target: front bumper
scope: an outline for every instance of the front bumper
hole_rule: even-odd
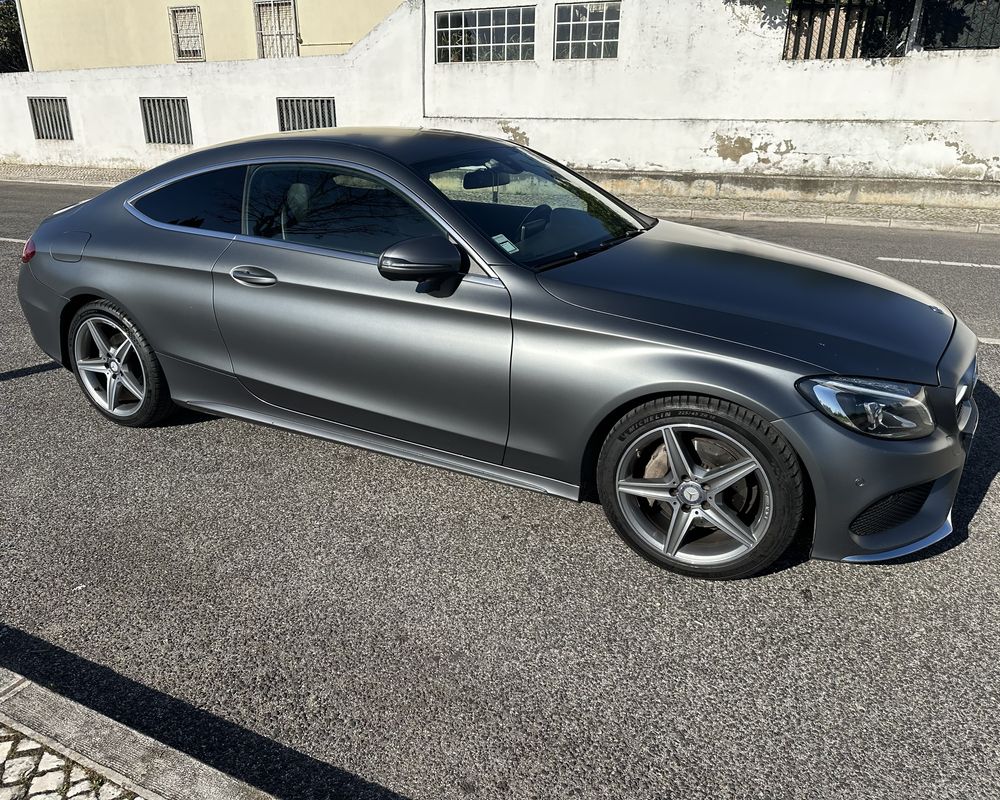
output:
[[[773,423],[790,441],[802,458],[811,480],[815,504],[815,518],[812,556],[821,559],[869,562],[884,560],[907,555],[943,539],[951,532],[951,512],[965,463],[978,422],[978,410],[973,402],[970,416],[961,430],[939,430],[924,439],[912,441],[883,441],[851,433],[819,412],[810,412]],[[930,484],[926,499],[915,514],[900,524],[878,532],[861,536],[851,531],[852,522],[875,502],[901,490]]]

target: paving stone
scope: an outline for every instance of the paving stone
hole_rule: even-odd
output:
[[[16,752],[25,752],[39,749],[42,746],[37,742],[31,739],[25,738],[19,742],[15,749]]]
[[[70,781],[73,783],[89,778],[88,773],[81,767],[74,765],[70,773]]]
[[[55,792],[63,787],[65,780],[65,774],[61,771],[52,771],[45,774],[37,776],[30,783],[29,794],[33,795],[44,792]]]
[[[56,755],[51,753],[44,753],[40,761],[37,770],[40,773],[47,772],[64,766],[65,760]]]
[[[92,789],[92,783],[87,779],[76,782],[72,782],[66,794],[67,798],[73,798],[85,792],[90,792]],[[80,768],[74,768],[75,773]]]
[[[17,786],[0,788],[0,800],[21,800],[25,797],[27,789],[23,786]]]
[[[100,800],[114,800],[122,796],[123,790],[113,784],[105,784],[100,787],[98,796]]]
[[[1,783],[5,785],[21,782],[33,772],[35,765],[35,758],[29,756],[12,759],[6,762]]]
[[[13,745],[13,741],[2,741],[0,744],[0,764],[2,764],[6,759]]]

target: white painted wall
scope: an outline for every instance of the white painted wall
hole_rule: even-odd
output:
[[[944,178],[1000,182],[1000,51],[911,52],[905,58],[882,60],[782,62],[783,23],[784,0],[622,0],[620,58],[604,61],[554,61],[552,56],[554,0],[536,1],[536,60],[526,63],[434,64],[434,11],[509,5],[512,0],[408,0],[346,55],[277,61],[242,61],[0,76],[0,160],[59,164],[149,166],[175,154],[180,149],[144,144],[138,96],[188,96],[196,146],[277,130],[275,96],[336,96],[339,125],[424,125],[476,131],[518,139],[575,165],[599,169],[797,176]],[[73,142],[35,142],[27,110],[26,96],[68,96],[75,134]]]

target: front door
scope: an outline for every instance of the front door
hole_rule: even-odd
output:
[[[398,193],[373,178],[323,165],[273,164],[253,168],[248,180],[246,233],[260,241],[234,240],[213,269],[216,314],[238,378],[261,400],[280,407],[406,441],[494,463],[501,463],[508,430],[509,373],[512,341],[509,294],[498,280],[469,275],[447,296],[420,291],[416,283],[387,281],[377,270],[376,255],[391,244],[410,237],[442,233],[432,221]]]

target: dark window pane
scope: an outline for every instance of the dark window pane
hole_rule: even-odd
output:
[[[448,15],[442,12],[438,12],[435,16],[436,28],[440,30],[440,29],[448,27]]]
[[[535,30],[534,25],[526,25],[522,27],[522,42],[526,43],[530,43],[534,42],[534,34]]]
[[[586,21],[587,17],[587,10],[585,5],[573,5],[573,13],[572,20],[575,22]]]
[[[474,27],[476,24],[476,11],[469,11],[464,13],[464,25],[467,27]]]
[[[241,233],[242,204],[243,190],[246,167],[232,167],[199,174],[173,183],[135,201],[134,206],[142,213],[159,222],[169,224],[233,234]]]
[[[506,20],[508,25],[518,25],[520,22],[520,8],[511,8],[507,9],[506,16]]]
[[[584,41],[586,38],[586,25],[580,24],[574,24],[572,27],[571,37],[573,41]]]
[[[611,3],[607,8],[605,15],[605,20],[618,20],[620,17],[620,3]]]
[[[486,26],[490,25],[490,11],[486,10],[480,10],[477,15],[478,19],[478,26]]]
[[[601,42],[589,42],[587,45],[587,58],[600,58],[602,53],[601,46]]]
[[[492,41],[492,28],[478,28],[478,44],[490,44]]]
[[[493,26],[500,26],[504,25],[505,21],[505,13],[503,9],[493,10],[492,14]]]
[[[522,23],[534,23],[535,17],[535,11],[534,7],[525,7],[522,12]]]
[[[603,23],[591,23],[588,25],[587,40],[599,40],[603,39]]]
[[[556,31],[556,41],[559,42],[568,41],[570,34],[570,24],[558,24]]]
[[[555,52],[555,59],[565,59],[569,57],[569,45],[565,43],[561,43],[556,45]]]
[[[570,54],[573,59],[585,58],[586,54],[586,45],[583,43],[572,43]]]
[[[567,4],[568,5],[558,5],[556,8],[556,18],[557,22],[567,22],[570,20],[571,6]]]
[[[454,28],[461,27],[463,17],[461,12],[450,13],[450,27]]]
[[[605,39],[617,40],[619,37],[619,22],[614,22],[605,24]]]
[[[588,8],[588,18],[591,22],[604,20],[605,6],[598,4],[594,4]]]
[[[520,28],[507,28],[507,34],[506,39],[507,43],[518,43],[520,40]]]
[[[463,53],[463,60],[467,62],[471,62],[476,60],[476,49],[473,47],[465,47]]]
[[[527,44],[522,47],[522,60],[530,60],[534,59],[534,44]]]
[[[603,58],[617,58],[618,52],[618,41],[613,42],[605,42],[603,46]]]
[[[437,35],[437,44],[440,46],[447,46],[449,39],[449,35],[447,31],[440,31]]]
[[[248,203],[248,223],[250,235],[358,254],[377,255],[390,245],[410,238],[440,234],[438,227],[408,201],[391,189],[373,179],[328,168],[309,165],[277,165],[257,168],[251,176]]]

